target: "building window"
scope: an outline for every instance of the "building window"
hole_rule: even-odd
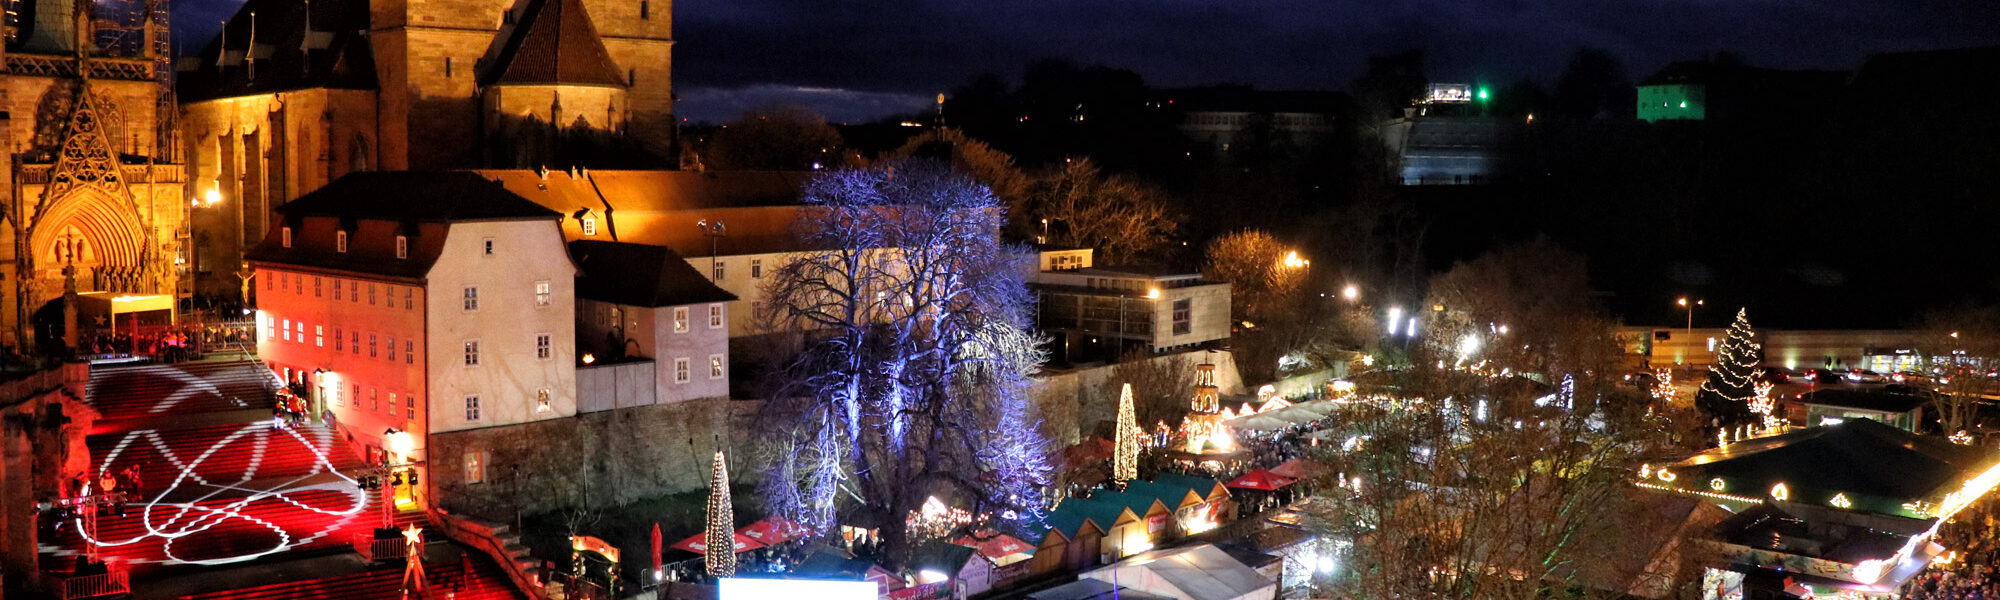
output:
[[[674,333],[686,333],[689,329],[689,309],[686,307],[675,307],[673,313]]]
[[[716,329],[722,328],[724,323],[723,316],[723,306],[720,304],[711,304],[708,308],[709,315],[708,316],[709,328]]]
[[[486,452],[482,451],[466,452],[463,456],[463,482],[469,484],[483,483],[488,458]],[[476,397],[468,397],[468,403],[476,402]]]
[[[1172,304],[1172,327],[1173,335],[1185,335],[1191,332],[1191,299],[1175,299]]]
[[[405,288],[403,307],[407,310],[413,309],[414,286],[410,288]]]
[[[483,254],[490,256],[494,254],[494,238],[489,237],[483,239]]]
[[[690,382],[691,374],[690,358],[676,358],[674,366],[675,370],[674,379],[675,383],[680,384],[684,384]]]
[[[451,57],[445,57],[444,62],[444,76],[448,78],[452,77],[453,68],[453,62]]]
[[[281,227],[281,246],[284,248],[293,248],[292,235],[292,230],[289,226]]]
[[[368,304],[372,306],[376,304],[377,298],[377,286],[375,283],[371,283],[368,287]]]
[[[324,326],[320,325],[314,325],[314,335],[316,347],[324,347]]]
[[[380,412],[380,404],[378,394],[378,389],[372,387],[368,389],[368,397],[370,401],[370,411]]]
[[[314,297],[322,297],[323,289],[321,277],[315,276],[313,289],[314,291]]]
[[[480,366],[479,340],[469,340],[464,342],[464,366]]]
[[[341,328],[336,327],[333,334],[334,346],[335,350],[338,351],[343,350],[343,333]]]
[[[306,324],[302,321],[297,322],[297,341],[300,343],[304,343],[306,336]]]
[[[722,354],[711,354],[709,358],[710,367],[710,379],[712,380],[724,378],[725,373],[724,368],[724,358]]]
[[[291,341],[291,319],[284,319],[282,322],[282,328],[283,332],[282,337],[284,341]]]
[[[397,344],[393,337],[385,337],[385,347],[386,359],[392,362],[397,359]]]
[[[474,286],[465,286],[463,289],[463,309],[466,311],[476,311],[479,307],[478,287]]]
[[[546,307],[551,305],[551,285],[549,281],[544,280],[535,282],[535,294],[536,302],[538,307]]]
[[[750,276],[754,279],[759,279],[762,275],[762,261],[758,258],[752,258],[750,261]]]
[[[357,331],[351,333],[350,344],[352,353],[358,356],[361,350],[360,333]]]
[[[405,397],[406,418],[413,420],[416,418],[416,399],[414,395],[410,394]]]
[[[476,395],[469,395],[464,397],[465,420],[470,421],[479,421],[481,417],[480,406],[480,398]]]
[[[552,412],[552,397],[551,390],[545,388],[538,390],[537,397],[536,412],[539,414],[547,414]]]
[[[350,281],[349,292],[349,296],[351,301],[358,303],[361,299],[358,280]]]
[[[725,279],[726,273],[726,261],[720,261],[711,256],[712,281],[721,281]]]
[[[304,295],[304,279],[303,275],[297,275],[292,278],[295,294]]]
[[[368,356],[375,359],[378,355],[378,338],[377,334],[370,333],[368,337]]]
[[[611,306],[608,310],[607,315],[607,327],[614,329],[620,328],[622,321],[622,310],[615,306]]]
[[[580,222],[583,235],[588,236],[595,236],[597,233],[596,221],[594,217],[585,217]]]
[[[386,404],[387,410],[387,414],[392,417],[396,415],[399,409],[397,399],[397,394],[391,391],[388,395],[388,401]]]
[[[336,230],[336,253],[346,253],[348,250],[348,233],[344,230]]]
[[[332,298],[337,301],[342,299],[342,287],[340,284],[338,279],[334,279],[331,286],[332,290]]]
[[[398,259],[408,259],[408,238],[404,235],[397,235],[395,238],[395,257]]]
[[[639,12],[641,20],[650,19],[650,2],[647,0],[642,0],[639,4]]]
[[[552,348],[552,335],[547,333],[536,334],[536,355],[538,359],[543,360],[551,359],[553,355]]]
[[[414,364],[414,341],[406,339],[404,343],[404,355],[406,364]]]

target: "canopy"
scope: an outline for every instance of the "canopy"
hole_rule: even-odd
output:
[[[1270,470],[1257,469],[1246,473],[1225,484],[1228,487],[1272,491],[1294,483],[1295,480],[1274,475]]]
[[[698,533],[673,545],[672,548],[683,550],[699,554],[706,554],[705,533]],[[734,553],[739,553],[760,548],[765,545],[753,539],[749,538],[739,532],[734,534]]]
[[[1269,414],[1255,414],[1248,416],[1240,417],[1226,422],[1228,426],[1243,430],[1260,431],[1275,431],[1288,427],[1291,423],[1279,417]]]
[[[1080,579],[1110,582],[1117,586],[1171,598],[1198,598],[1206,600],[1241,600],[1275,598],[1276,583],[1211,544],[1203,544],[1143,553],[1080,575]]]
[[[1316,474],[1324,470],[1319,464],[1300,458],[1293,458],[1269,470],[1274,475],[1289,479],[1301,479],[1311,474]]]
[[[746,537],[766,546],[801,538],[811,532],[808,528],[780,516],[773,515],[737,530],[736,534],[740,537]]]
[[[1011,536],[989,530],[981,532],[979,536],[969,535],[959,537],[952,542],[957,545],[976,548],[981,555],[989,559],[998,560],[1012,555],[1033,552],[1036,547]]]

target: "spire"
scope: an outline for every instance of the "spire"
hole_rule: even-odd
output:
[[[530,0],[489,77],[492,83],[543,84],[567,84],[624,87],[629,83],[611,58],[580,0]]]

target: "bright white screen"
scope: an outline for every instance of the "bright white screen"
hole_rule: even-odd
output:
[[[779,599],[842,600],[876,600],[878,596],[878,585],[872,582],[860,581],[792,580],[778,579],[723,578],[719,580],[720,600],[760,600]]]

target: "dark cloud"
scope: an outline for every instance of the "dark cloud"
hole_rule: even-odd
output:
[[[1851,69],[1868,53],[2000,44],[2000,2],[1982,0],[682,0],[675,2],[675,80],[687,113],[724,119],[784,88],[819,88],[855,92],[850,98],[824,92],[777,97],[814,102],[839,119],[864,119],[865,107],[879,103],[885,115],[903,111],[904,100],[927,98],[988,71],[1014,77],[1031,60],[1049,56],[1134,69],[1157,86],[1234,82],[1269,88],[1343,89],[1358,73],[1368,54],[1424,47],[1433,79],[1508,81],[1525,77],[1551,82],[1575,47],[1602,47],[1624,61],[1629,77],[1640,78],[1670,61],[1726,50],[1741,54],[1754,65],[1790,68]],[[198,47],[214,35],[216,21],[232,15],[240,0],[184,0],[173,4],[182,48]]]
[[[676,3],[676,80],[683,89],[726,88],[775,83],[922,95],[950,89],[984,71],[1013,76],[1031,59],[1050,56],[1131,68],[1161,86],[1235,81],[1270,88],[1344,88],[1364,63],[1365,55],[1413,47],[1426,48],[1433,79],[1552,80],[1575,47],[1602,46],[1625,62],[1629,76],[1638,78],[1670,61],[1725,50],[1741,53],[1753,64],[1793,68],[1851,69],[1867,53],[2000,43],[2000,4],[1985,0],[1897,0],[1889,3],[1836,0],[744,0],[682,0]]]

